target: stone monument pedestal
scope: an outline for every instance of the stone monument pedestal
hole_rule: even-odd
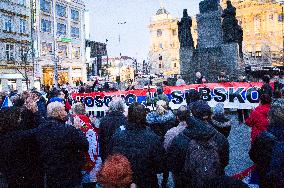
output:
[[[194,74],[194,70],[192,68],[192,61],[194,53],[194,48],[190,47],[181,47],[180,50],[180,73],[182,77],[186,82],[190,82],[191,80],[192,74]]]

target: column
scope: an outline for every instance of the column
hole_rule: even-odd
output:
[[[82,81],[85,83],[87,82],[87,75],[86,64],[84,63],[81,68]]]
[[[70,85],[73,85],[72,76],[72,66],[69,66],[68,71],[68,81]]]
[[[8,91],[9,93],[8,80],[9,79],[1,79],[2,87],[2,91]]]
[[[22,80],[23,79],[20,78],[16,79],[16,88],[20,94],[22,91]]]

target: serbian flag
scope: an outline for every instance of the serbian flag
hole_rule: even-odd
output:
[[[12,103],[8,96],[6,96],[1,107],[1,109],[8,108],[14,105]]]

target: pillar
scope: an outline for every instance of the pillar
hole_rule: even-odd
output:
[[[9,93],[8,80],[9,79],[1,79],[2,87],[2,91],[8,91]]]
[[[16,80],[16,90],[20,93],[22,93],[23,88],[22,87],[22,80],[23,79],[19,78],[17,79]]]
[[[68,81],[70,85],[73,85],[72,76],[72,66],[69,66],[68,71]]]
[[[81,68],[82,81],[85,83],[87,82],[87,73],[86,64],[83,64]]]

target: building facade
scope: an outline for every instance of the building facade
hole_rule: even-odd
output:
[[[80,80],[86,82],[87,78],[86,67],[85,42],[85,3],[81,0],[35,0],[36,17],[35,22],[35,33],[37,33],[35,37],[36,55],[37,53],[36,62],[36,78],[44,85],[48,85],[50,86],[54,84],[54,79],[55,61],[58,65],[58,83],[61,84],[67,83],[74,84],[75,82]]]
[[[26,83],[29,85],[33,85],[33,65],[31,64],[30,53],[31,55],[30,43],[31,45],[30,18],[31,13],[30,8],[30,2],[27,0],[7,0],[3,1],[0,1],[0,91],[6,91],[15,90],[22,91],[23,87],[27,87]]]
[[[284,21],[283,12],[283,4],[281,4],[281,1],[273,0],[231,0],[232,4],[236,7],[237,11],[237,18],[244,31],[243,36],[243,49],[245,60],[252,64],[259,63],[277,65],[284,65],[283,52],[283,45],[284,47],[283,36]],[[226,6],[226,0],[222,0],[221,5],[224,9]]]
[[[162,7],[156,13],[151,19],[151,22],[149,26],[151,38],[149,55],[149,59],[151,66],[150,73],[155,74],[163,74],[167,76],[177,74],[179,74],[180,65],[179,62],[179,48],[178,31],[178,27],[177,25],[178,19],[173,17],[166,9]]]

